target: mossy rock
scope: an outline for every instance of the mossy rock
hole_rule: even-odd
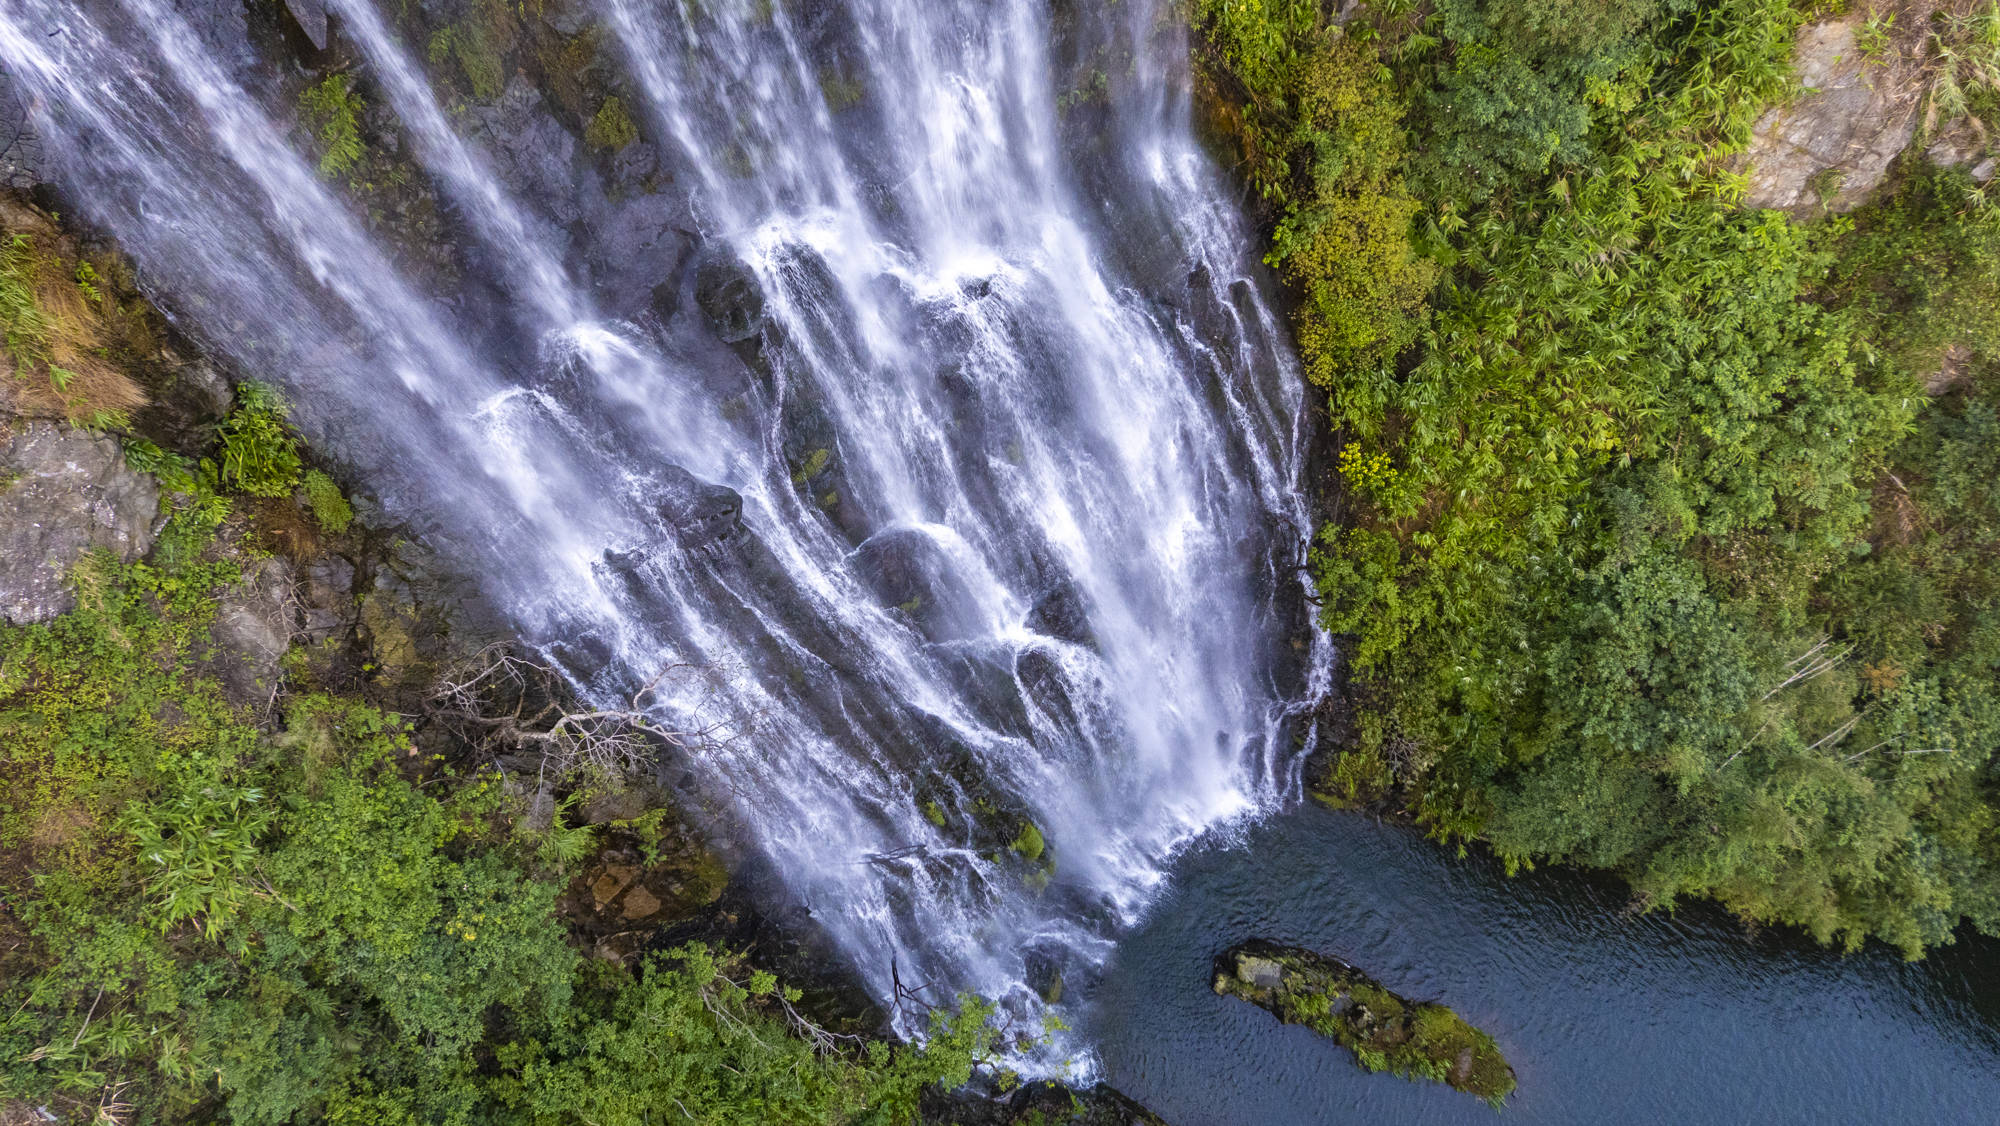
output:
[[[605,100],[587,127],[585,138],[591,149],[614,153],[622,150],[639,139],[637,129],[620,99],[614,95]]]
[[[1259,1005],[1284,1022],[1306,1026],[1348,1048],[1370,1070],[1394,1072],[1407,1078],[1437,1081],[1478,1096],[1497,1107],[1516,1086],[1515,1075],[1490,1037],[1441,1004],[1414,1002],[1394,994],[1362,972],[1337,959],[1304,950],[1254,940],[1226,950],[1215,962],[1214,991]]]

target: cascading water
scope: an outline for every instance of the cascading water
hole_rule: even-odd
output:
[[[591,697],[621,700],[675,662],[713,670],[742,734],[688,750],[686,769],[825,926],[879,997],[900,981],[979,991],[1029,1010],[1045,968],[1087,968],[1146,902],[1169,855],[1195,835],[1295,794],[1294,740],[1327,683],[1328,644],[1306,625],[1298,573],[1304,411],[1275,321],[1246,275],[1249,238],[1189,131],[1180,42],[1163,3],[1122,4],[1090,17],[1034,0],[604,0],[592,11],[646,143],[611,167],[581,150],[522,76],[484,106],[447,107],[408,41],[408,6],[328,0],[333,26],[452,219],[465,282],[439,293],[290,142],[280,71],[262,63],[241,7],[224,0],[0,0],[0,57],[30,99],[64,191],[119,238],[176,319],[249,373],[285,387],[309,436],[342,455],[388,515],[414,523]],[[714,700],[672,690],[651,697],[671,723]]]

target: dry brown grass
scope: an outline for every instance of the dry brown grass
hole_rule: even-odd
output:
[[[114,349],[130,343],[132,315],[119,308],[111,284],[44,213],[15,199],[0,197],[0,346],[8,355],[15,410],[28,414],[63,417],[73,422],[100,428],[121,425],[148,400],[144,391],[113,359]]]

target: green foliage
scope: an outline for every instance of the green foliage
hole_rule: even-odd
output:
[[[49,625],[0,629],[0,861],[0,1098],[49,1106],[78,1123],[114,1098],[134,1121],[275,1124],[295,1122],[477,1124],[702,1122],[909,1123],[925,1086],[961,1084],[994,1054],[990,1007],[972,1000],[938,1019],[925,1050],[832,1039],[791,1008],[800,995],[724,953],[690,945],[630,972],[580,958],[555,912],[564,878],[546,873],[505,825],[500,778],[420,766],[403,720],[353,700],[314,695],[287,700],[280,731],[266,734],[224,696],[207,660],[217,590],[241,576],[211,541],[227,505],[198,486],[167,528],[155,566],[92,556],[77,572],[79,608]]]
[[[1236,118],[1250,183],[1297,214],[1306,178],[1290,141],[1310,118],[1310,95],[1347,100],[1334,122],[1397,121],[1381,102],[1402,90],[1402,144],[1386,148],[1373,182],[1408,184],[1416,236],[1371,229],[1344,261],[1417,247],[1443,271],[1421,320],[1390,307],[1354,310],[1388,341],[1378,355],[1331,349],[1304,313],[1299,343],[1345,443],[1338,469],[1357,513],[1349,527],[1324,529],[1314,559],[1328,626],[1348,634],[1361,697],[1356,744],[1322,766],[1317,790],[1336,805],[1398,792],[1441,838],[1484,837],[1513,865],[1547,857],[1620,870],[1648,903],[1712,895],[1750,919],[1798,924],[1825,941],[1881,936],[1911,953],[1945,940],[1961,917],[1997,930],[1991,776],[2000,634],[1989,635],[1981,558],[2000,526],[1987,506],[1989,391],[2000,346],[2000,219],[1965,175],[1903,166],[1898,190],[1852,216],[1805,225],[1738,207],[1743,180],[1726,165],[1760,113],[1789,90],[1786,62],[1800,11],[1776,0],[1594,4],[1552,0],[1445,0],[1424,20],[1371,12],[1338,37],[1319,27],[1316,7],[1215,2],[1196,10],[1211,43],[1248,93]],[[1971,112],[1995,18],[1984,5],[1937,22],[1931,52],[1950,75],[1933,121]],[[1356,68],[1327,67],[1324,43],[1372,43],[1397,77],[1355,100]],[[1311,310],[1315,271],[1280,270]],[[1281,218],[1273,261],[1290,252]]]
[[[285,422],[285,406],[274,390],[248,381],[238,387],[238,405],[218,431],[222,448],[220,473],[223,481],[248,495],[273,498],[289,496],[300,483],[302,467],[296,443]]]
[[[686,947],[653,961],[616,991],[597,991],[543,1038],[510,1046],[499,1057],[508,1078],[495,1088],[511,1122],[551,1124],[586,1121],[615,1126],[639,1126],[656,1120],[661,1107],[675,1107],[677,1120],[719,1126],[743,1123],[909,1122],[915,1118],[917,1096],[929,1084],[961,1085],[991,1049],[990,1006],[967,1000],[956,1013],[938,1015],[926,1053],[896,1052],[877,1044],[852,1057],[817,1053],[802,1039],[792,1037],[763,1005],[788,1006],[767,975],[736,979],[740,967],[700,947]]]
[[[546,864],[559,867],[576,864],[594,853],[596,844],[595,827],[588,824],[563,825],[563,814],[580,800],[582,795],[580,791],[570,795],[557,804],[549,828],[542,834],[537,853],[538,858]]]
[[[345,532],[355,518],[353,508],[331,477],[319,470],[307,470],[300,479],[307,505],[319,525],[330,534],[338,535]]]
[[[1853,309],[1867,320],[1870,344],[1888,352],[1893,365],[1914,372],[1938,371],[1954,344],[1967,355],[2000,356],[2000,310],[1991,299],[2000,289],[2000,215],[1963,170],[1909,169],[1899,190],[1857,212],[1825,290],[1828,299]]]
[[[1964,11],[1937,12],[1927,44],[1933,68],[1931,87],[1925,99],[1923,124],[1927,133],[1967,120],[1975,132],[1984,138],[1996,110],[2000,110],[2000,0],[1985,0]]]
[[[320,175],[329,179],[343,178],[353,171],[365,155],[365,147],[360,134],[359,116],[366,106],[353,91],[350,76],[336,73],[305,89],[300,96],[299,106],[301,120],[313,137],[320,152],[318,167]]]
[[[144,334],[115,302],[107,301],[94,267],[77,253],[72,243],[30,223],[36,234],[0,232],[0,342],[13,362],[19,411],[58,411],[74,424],[96,430],[121,428],[129,423],[129,411],[145,403],[145,395],[131,379],[107,361],[114,348],[145,352],[145,344],[132,348]]]
[[[164,449],[147,439],[134,437],[127,440],[122,444],[127,465],[136,471],[156,476],[168,493],[193,493],[196,487],[195,468],[187,459]]]
[[[1409,235],[1420,206],[1405,186],[1400,169],[1406,153],[1401,110],[1386,69],[1367,42],[1328,24],[1315,3],[1278,3],[1269,8],[1242,0],[1205,0],[1197,9],[1214,49],[1206,61],[1224,127],[1236,133],[1248,178],[1281,210],[1268,260],[1303,298],[1296,314],[1297,333],[1309,379],[1329,387],[1351,366],[1383,367],[1414,339],[1425,298],[1439,276],[1435,264],[1417,254]]]
[[[1872,12],[1855,30],[1855,46],[1869,64],[1881,65],[1887,62],[1897,16],[1895,12]]]
[[[1651,64],[1653,52],[1638,32],[1694,7],[1691,0],[1444,0],[1437,4],[1429,50],[1415,54],[1405,65],[1419,81],[1415,107],[1428,142],[1416,165],[1416,175],[1440,201],[1478,204],[1494,193],[1526,189],[1554,163],[1575,164],[1589,160],[1593,110],[1610,87]]]
[[[35,294],[35,263],[32,244],[27,236],[18,234],[9,237],[0,249],[0,328],[7,352],[15,358],[17,375],[26,377],[38,362],[47,363],[49,329]]]
[[[618,97],[614,96],[606,99],[588,124],[585,135],[586,143],[593,149],[610,152],[620,151],[638,139],[637,129]]]
[[[151,893],[156,897],[152,908],[163,934],[187,919],[202,918],[204,936],[211,939],[241,910],[251,892],[246,882],[257,855],[256,838],[269,826],[272,816],[255,786],[206,785],[194,792],[180,794],[173,800],[130,811],[128,819]]]

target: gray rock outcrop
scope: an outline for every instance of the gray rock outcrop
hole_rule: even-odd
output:
[[[1914,138],[1921,101],[1921,89],[1913,90],[1894,61],[1878,62],[1862,52],[1856,38],[1865,14],[1858,12],[1807,27],[1800,35],[1792,61],[1805,92],[1788,104],[1772,110],[1758,123],[1753,141],[1743,160],[1749,179],[1747,206],[1797,210],[1823,205],[1840,212],[1859,205],[1885,177],[1891,164]]]
[[[325,0],[283,0],[286,7],[315,49],[323,50],[327,47],[329,28]]]
[[[1967,165],[1975,181],[1991,180],[1997,168],[1988,128],[1968,116],[1949,118],[1934,97],[1955,65],[1930,29],[1936,26],[1908,9],[1885,17],[1888,5],[1857,5],[1842,16],[1806,26],[1799,34],[1791,61],[1803,91],[1798,96],[1766,113],[1756,126],[1750,146],[1737,163],[1748,178],[1745,204],[1807,214],[1820,208],[1841,213],[1863,204],[1887,177],[1897,158],[1917,143],[1931,162],[1943,166]]]
[[[265,558],[247,567],[241,580],[220,594],[210,636],[215,648],[210,662],[229,699],[252,708],[270,699],[279,680],[280,662],[291,645],[298,620],[292,567],[280,558]]]
[[[144,554],[153,544],[160,507],[157,485],[151,477],[129,468],[116,441],[48,421],[19,422],[0,446],[0,616],[15,624],[47,621],[74,607],[75,599],[68,572],[87,551],[104,548],[128,563]]]

